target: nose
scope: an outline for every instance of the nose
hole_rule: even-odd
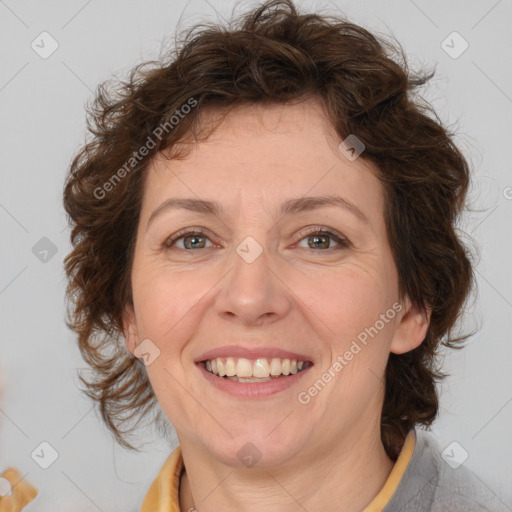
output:
[[[292,300],[292,294],[279,274],[276,263],[264,248],[249,238],[246,246],[242,243],[234,252],[231,264],[231,268],[222,284],[222,288],[216,297],[215,307],[218,314],[231,321],[250,326],[258,326],[277,321],[285,317],[291,308]]]

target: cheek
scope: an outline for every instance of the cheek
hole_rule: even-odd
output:
[[[183,338],[179,335],[187,331],[186,327],[192,322],[198,323],[194,313],[197,309],[206,292],[211,289],[215,280],[210,285],[204,274],[200,276],[193,272],[180,272],[158,265],[157,266],[134,269],[133,275],[134,299],[138,325],[141,335],[159,342],[163,349],[178,348],[176,343],[172,344],[167,341],[171,339],[178,341]]]
[[[152,364],[146,368],[150,382],[159,404],[175,428],[182,430],[189,428],[191,423],[189,397],[183,390],[189,376],[183,365],[183,353],[199,324],[201,312],[201,300],[207,300],[206,292],[212,288],[215,280],[210,281],[204,272],[200,277],[192,272],[180,272],[161,265],[140,266],[133,271],[134,300],[140,340],[148,338],[158,347],[159,355]]]
[[[364,264],[358,262],[347,264],[322,276],[317,275],[313,278],[298,280],[294,287],[306,306],[305,311],[310,310],[309,316],[315,323],[315,331],[326,352],[330,352],[331,362],[352,347],[357,354],[349,357],[359,362],[350,364],[354,369],[362,364],[376,368],[380,368],[387,358],[395,324],[394,320],[395,312],[392,307],[396,300],[396,285],[392,279],[393,269],[380,263]]]

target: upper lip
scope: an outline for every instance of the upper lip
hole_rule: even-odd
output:
[[[312,362],[311,358],[302,354],[284,350],[282,349],[269,347],[249,348],[238,345],[226,345],[209,350],[198,357],[193,361],[196,363],[214,359],[220,357],[232,357],[252,359],[263,358],[269,359],[273,358],[277,358]]]

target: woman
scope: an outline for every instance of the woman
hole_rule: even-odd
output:
[[[236,29],[205,28],[189,33],[176,55],[156,68],[137,68],[116,95],[101,87],[91,114],[93,138],[73,160],[64,191],[64,204],[72,222],[73,250],[65,260],[71,309],[68,324],[77,333],[80,350],[96,376],[84,381],[86,393],[99,404],[105,422],[122,445],[133,448],[121,426],[156,413],[153,423],[165,431],[168,418],[180,440],[147,493],[141,511],[296,510],[392,511],[505,510],[504,505],[465,468],[453,469],[441,459],[431,438],[418,428],[431,425],[438,411],[436,352],[441,341],[454,348],[462,343],[451,331],[471,288],[473,274],[467,253],[454,228],[468,188],[468,165],[447,131],[412,94],[433,75],[411,76],[391,47],[347,20],[299,14],[291,1],[272,1],[245,15]]]

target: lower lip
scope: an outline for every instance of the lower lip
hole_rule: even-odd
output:
[[[312,368],[312,365],[298,373],[265,382],[242,383],[219,377],[207,371],[202,363],[195,363],[208,381],[220,390],[232,396],[244,398],[261,398],[273,395],[290,387],[297,383],[302,377],[306,373]]]

